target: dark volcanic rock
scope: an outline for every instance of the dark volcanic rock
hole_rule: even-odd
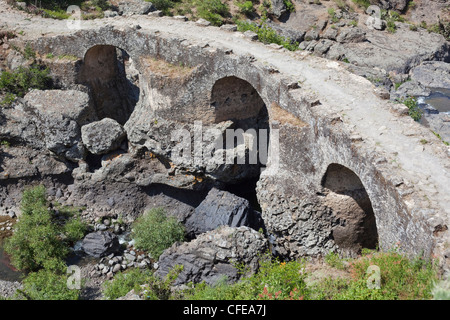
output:
[[[99,258],[105,256],[118,250],[120,246],[117,236],[107,231],[105,232],[98,231],[93,233],[88,234],[83,240],[82,245],[83,250],[89,255],[95,257]]]
[[[239,197],[233,194],[213,188],[208,194],[204,201],[197,207],[191,216],[187,219],[185,224],[188,235],[192,237],[208,231],[216,229],[217,227],[227,225],[232,227],[249,226],[253,224],[253,216],[256,215],[250,206],[248,200]]]
[[[175,244],[164,252],[160,257],[158,263],[159,267],[155,274],[161,278],[165,277],[174,266],[179,265],[183,265],[183,270],[178,277],[174,285],[179,285],[191,282],[197,283],[204,281],[209,284],[213,284],[225,276],[230,283],[239,279],[240,275],[238,271],[233,265],[233,263],[242,263],[249,267],[249,272],[255,272],[258,268],[260,255],[268,250],[268,243],[261,233],[247,227],[232,228],[232,227],[225,226],[203,234],[193,241],[180,244]]]

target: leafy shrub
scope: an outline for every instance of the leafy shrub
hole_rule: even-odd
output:
[[[153,274],[150,277],[145,289],[142,292],[143,298],[146,300],[166,300],[179,298],[172,291],[172,287],[175,281],[183,270],[184,267],[181,265],[176,265],[167,274],[163,280]]]
[[[390,33],[395,33],[397,28],[394,21],[390,19],[388,21],[387,19],[386,26],[387,26],[386,30]]]
[[[354,3],[360,7],[367,9],[371,4],[369,0],[352,0]]]
[[[338,254],[334,252],[329,252],[325,257],[325,262],[332,267],[338,269],[343,270],[345,269],[345,265],[344,260],[340,258]]]
[[[213,286],[209,286],[204,283],[197,284],[192,291],[187,293],[186,298],[196,300],[253,300],[257,299],[262,300],[270,299],[279,300],[303,299],[309,296],[309,289],[307,289],[305,281],[306,275],[303,271],[304,263],[299,261],[281,262],[275,259],[271,259],[268,255],[261,260],[259,270],[257,273],[242,279],[238,283],[229,284],[224,277]],[[245,273],[245,268],[241,270]]]
[[[64,232],[67,241],[73,243],[77,241],[82,239],[86,233],[88,229],[88,227],[86,223],[82,221],[79,217],[73,217],[65,223],[63,227],[64,228]]]
[[[50,18],[60,20],[64,20],[69,18],[70,16],[66,11],[62,10],[56,10],[44,9],[43,12],[42,16],[45,18]]]
[[[283,0],[284,3],[288,12],[295,12],[295,6],[291,0]]]
[[[5,107],[10,105],[15,101],[17,97],[12,93],[6,93],[0,102],[0,107]]]
[[[61,225],[54,221],[52,214],[48,209],[48,204],[46,198],[45,189],[42,185],[24,191],[21,202],[21,210],[22,214],[15,227],[15,231],[11,237],[6,239],[5,250],[11,257],[12,264],[19,270],[34,271],[44,268],[50,271],[59,272],[64,272],[65,265],[64,260],[69,251],[68,246],[68,242],[80,239],[84,234],[85,229],[82,222],[77,219],[70,218]]]
[[[205,0],[201,1],[194,2],[197,6],[197,12],[200,17],[209,21],[215,26],[219,26],[223,24],[223,19],[230,14],[228,5],[220,0]]]
[[[17,269],[31,271],[37,270],[43,267],[49,269],[59,269],[62,260],[68,252],[68,248],[63,243],[59,237],[60,233],[56,225],[53,223],[51,215],[47,207],[45,196],[45,188],[40,186],[24,191],[23,197],[21,205],[22,211],[22,215],[16,226],[15,231],[11,237],[7,239],[5,247],[6,252],[10,255],[12,263]]]
[[[422,110],[419,108],[417,100],[415,97],[408,97],[402,101],[403,104],[408,107],[409,111],[409,115],[416,121],[420,121],[421,118],[423,114]]]
[[[236,21],[237,26],[239,31],[244,32],[249,30],[255,32],[258,36],[258,40],[262,42],[267,44],[274,43],[282,46],[290,51],[294,51],[298,49],[298,42],[294,42],[290,39],[282,36],[278,34],[275,30],[271,28],[264,22],[260,27],[250,22],[242,21]]]
[[[437,277],[437,268],[432,262],[421,258],[416,258],[411,260],[400,254],[394,251],[388,252],[378,252],[368,251],[363,256],[351,262],[350,269],[351,279],[334,279],[328,278],[323,280],[312,289],[312,297],[316,299],[351,300],[396,300],[419,299],[430,299],[432,287]],[[367,282],[369,275],[367,273],[368,267],[374,265],[380,267],[380,289],[369,288]]]
[[[170,15],[170,9],[171,9],[175,6],[175,2],[177,2],[178,1],[164,0],[151,0],[151,1],[153,5],[154,5],[156,9],[160,10],[166,15]],[[147,0],[145,1],[150,1],[150,0]]]
[[[417,31],[418,29],[418,27],[414,24],[410,24],[409,29],[409,30],[413,31]]]
[[[158,259],[162,252],[176,242],[184,240],[185,232],[184,226],[173,217],[167,217],[163,208],[154,208],[139,218],[133,223],[132,230],[132,237],[135,241],[135,247],[149,252],[154,259]]]
[[[103,293],[107,299],[112,300],[125,296],[131,290],[135,289],[135,292],[141,291],[140,290],[139,286],[144,284],[148,282],[152,274],[149,270],[133,269],[122,273],[117,273],[114,277],[112,281],[108,281],[104,283],[104,289]]]
[[[251,1],[239,2],[239,1],[235,3],[239,9],[240,13],[247,15],[249,15],[256,11],[253,5],[253,2]]]
[[[20,292],[23,297],[28,300],[79,300],[80,290],[68,288],[67,283],[68,277],[64,274],[56,273],[52,270],[43,269],[37,272],[30,273],[23,281],[23,290]]]
[[[51,79],[49,76],[49,72],[48,68],[42,68],[36,65],[33,65],[29,67],[20,67],[14,71],[10,72],[5,71],[1,73],[0,78],[0,90],[9,93],[22,97],[31,89],[39,89],[43,90],[51,87]]]

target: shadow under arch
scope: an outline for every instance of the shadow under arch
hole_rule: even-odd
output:
[[[91,94],[99,120],[106,118],[110,118],[115,120],[122,125],[126,123],[138,102],[140,93],[138,72],[135,68],[133,61],[125,50],[112,45],[95,45],[86,51],[77,81],[79,83],[87,86],[90,90]]]
[[[325,205],[331,209],[334,216],[335,222],[332,231],[333,238],[338,247],[350,255],[359,254],[363,248],[372,249],[376,249],[378,245],[378,234],[375,217],[370,198],[366,190],[359,177],[351,170],[341,164],[332,163],[328,167],[322,179],[322,186],[325,190]]]
[[[214,123],[220,123],[226,121],[233,121],[232,129],[237,133],[241,128],[245,135],[254,130],[257,140],[256,146],[257,162],[252,164],[247,154],[244,164],[236,164],[236,169],[231,172],[240,177],[233,183],[229,183],[225,185],[224,189],[248,200],[256,210],[260,210],[256,195],[256,184],[259,179],[262,170],[267,164],[269,148],[270,135],[269,114],[265,102],[251,83],[235,76],[227,76],[217,80],[212,88],[211,95],[210,106],[212,109],[214,118]],[[236,148],[239,142],[236,138],[232,146]]]

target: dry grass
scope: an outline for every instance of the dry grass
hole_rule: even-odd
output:
[[[179,65],[172,64],[164,60],[160,59],[156,59],[152,57],[145,57],[140,59],[143,66],[147,68],[152,72],[156,74],[165,76],[171,78],[185,78],[191,75],[195,68],[196,67],[188,67],[181,64]]]
[[[270,112],[271,118],[272,119],[278,121],[283,124],[289,124],[296,127],[304,127],[308,124],[304,122],[300,120],[300,119],[289,112],[281,108],[278,104],[274,103],[272,103]]]

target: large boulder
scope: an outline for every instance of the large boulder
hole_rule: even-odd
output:
[[[106,154],[117,149],[119,147],[126,136],[126,133],[122,126],[116,121],[109,118],[105,118],[100,121],[93,122],[82,127],[81,132],[82,140],[87,149],[93,154],[97,155]]]
[[[119,2],[119,13],[123,15],[143,15],[147,14],[152,11],[156,10],[152,3],[147,1],[141,0],[131,0],[127,1]]]
[[[84,252],[91,256],[98,258],[108,255],[112,253],[117,252],[120,247],[120,244],[117,236],[111,232],[105,231],[99,231],[91,233],[87,234],[82,242],[82,248]]]
[[[96,119],[96,114],[88,94],[77,90],[31,90],[24,98],[26,109],[31,119],[36,123],[36,127],[42,136],[47,149],[62,157],[72,161],[77,161],[83,159],[85,155],[85,149],[81,142],[81,136],[80,127],[85,124]]]
[[[185,225],[187,234],[191,237],[194,237],[202,233],[213,230],[220,226],[238,227],[243,226],[255,227],[258,223],[258,213],[253,210],[250,205],[248,200],[239,197],[231,193],[213,188],[201,204],[196,208],[191,216],[186,220]]]
[[[411,77],[414,80],[418,82],[423,86],[430,88],[441,88],[450,89],[450,64],[442,61],[425,61],[420,65],[414,68],[410,71]]]
[[[230,283],[236,281],[241,277],[234,263],[241,263],[249,267],[249,273],[257,271],[261,254],[268,250],[268,243],[261,233],[247,227],[240,227],[236,228],[225,226],[201,235],[196,239],[189,242],[175,244],[171,247],[163,252],[158,261],[158,269],[155,274],[161,278],[165,277],[172,268],[177,265],[183,265],[183,270],[173,285],[186,284],[190,282],[197,283],[204,281],[209,284],[213,284],[225,276]]]
[[[342,43],[356,43],[361,42],[365,40],[365,33],[362,29],[358,28],[343,28],[339,33],[339,34],[336,39],[337,42]]]

